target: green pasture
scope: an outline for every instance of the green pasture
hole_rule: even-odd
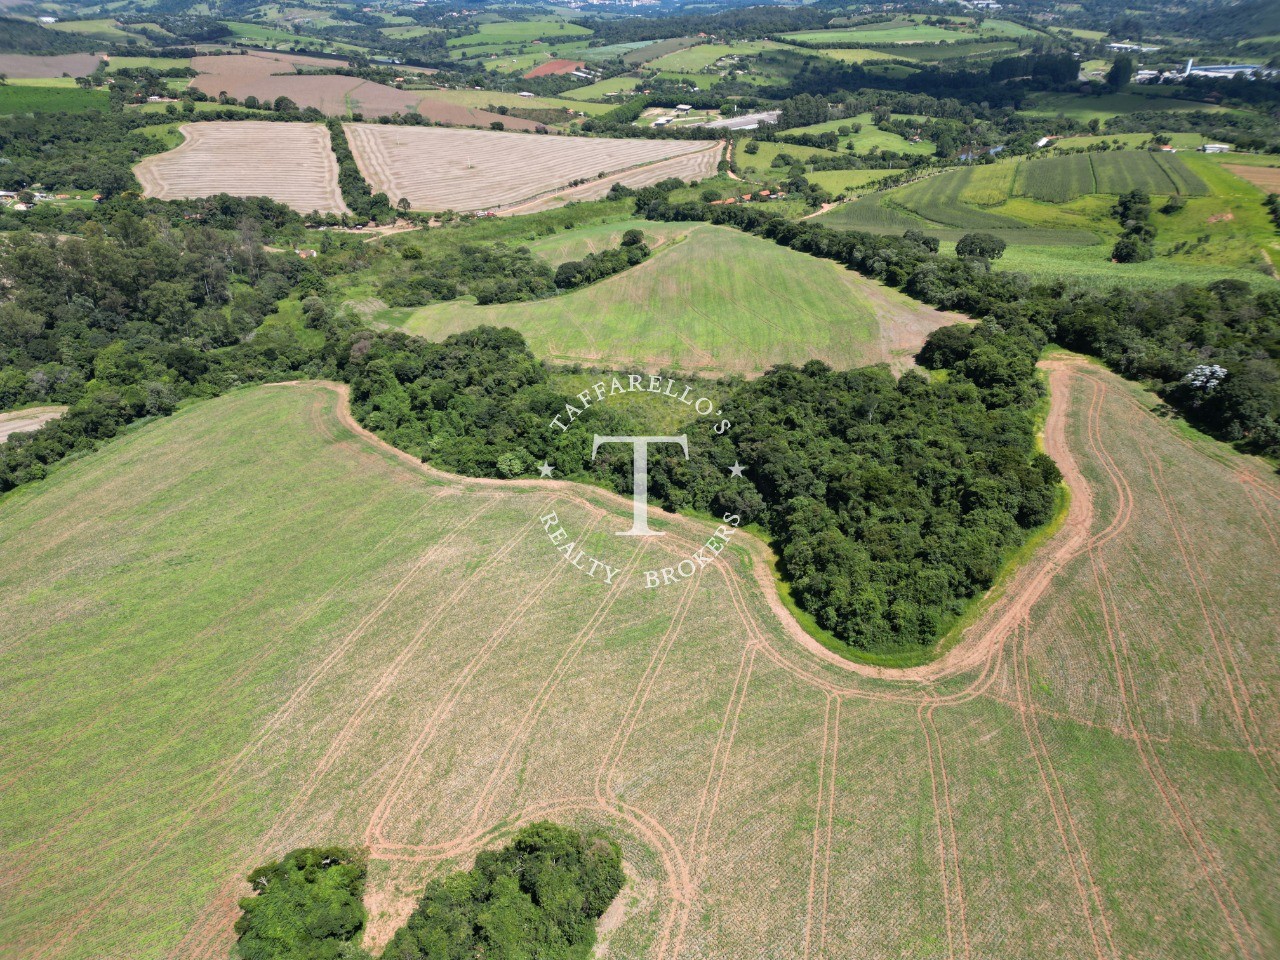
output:
[[[873,309],[867,282],[839,265],[790,250],[729,228],[695,224],[676,226],[688,231],[683,240],[676,230],[645,263],[580,290],[537,302],[482,306],[460,300],[420,308],[382,311],[375,319],[433,340],[484,323],[513,327],[523,333],[537,355],[560,362],[613,363],[653,369],[673,368],[688,372],[759,374],[773,364],[817,357],[842,367],[883,358],[878,317],[886,308]],[[577,239],[559,238],[531,243],[531,249],[576,254],[619,234],[624,224],[590,230]],[[928,310],[874,284],[876,296],[913,316]]]
[[[14,83],[0,84],[0,116],[39,112],[55,113],[59,112],[78,113],[107,110],[110,103],[106,91],[78,89],[73,86],[49,86],[42,83],[30,86]]]
[[[541,38],[552,38],[586,37],[592,35],[590,30],[556,17],[534,17],[527,20],[516,21],[503,20],[478,24],[476,31],[463,36],[451,38],[447,41],[449,47],[464,46],[497,45],[511,43],[522,43]]]

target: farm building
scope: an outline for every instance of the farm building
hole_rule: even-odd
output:
[[[1206,144],[1199,148],[1201,152],[1214,154],[1230,152],[1232,146],[1225,144],[1218,144]]]

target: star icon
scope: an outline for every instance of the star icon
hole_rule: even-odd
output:
[[[545,460],[539,468],[540,475],[544,478],[549,478],[552,476],[553,468]]]
[[[731,477],[739,478],[743,478],[745,467],[735,460],[735,464],[730,469]]]

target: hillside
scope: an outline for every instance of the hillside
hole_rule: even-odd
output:
[[[932,310],[835,264],[809,257],[727,228],[692,224],[683,239],[665,241],[646,263],[573,293],[538,302],[488,306],[459,301],[412,310],[386,310],[377,318],[433,340],[483,323],[512,327],[522,332],[536,355],[564,362],[609,363],[654,369],[669,367],[691,372],[757,374],[777,363],[822,359],[840,368],[881,361],[907,364],[932,329],[955,321],[955,316]]]
[[[0,777],[7,786],[0,841],[10,885],[0,931],[4,955],[55,958],[225,957],[244,873],[285,849],[318,841],[372,845],[369,897],[375,945],[403,920],[422,881],[535,816],[606,827],[621,840],[632,875],[630,906],[608,937],[610,957],[756,957],[760,943],[808,943],[807,955],[882,957],[997,954],[1010,942],[1037,942],[1044,957],[1133,956],[1272,955],[1279,946],[1272,908],[1280,841],[1273,816],[1280,712],[1265,694],[1280,678],[1270,629],[1275,601],[1236,572],[1274,567],[1280,488],[1255,464],[1153,418],[1149,398],[1096,367],[1055,360],[1048,444],[1074,488],[1069,521],[946,659],[898,679],[878,679],[788,632],[740,551],[676,589],[607,588],[559,562],[536,518],[550,507],[595,550],[643,568],[708,535],[703,523],[660,520],[669,537],[619,547],[609,528],[625,524],[630,502],[587,488],[545,482],[464,484],[432,475],[352,434],[324,385],[256,388],[190,407],[0,502],[4,618],[0,623]],[[1182,506],[1193,496],[1211,501],[1200,515]]]

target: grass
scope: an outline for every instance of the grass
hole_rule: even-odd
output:
[[[841,137],[839,142],[840,150],[845,151],[851,142],[857,154],[889,151],[911,155],[932,155],[936,149],[935,145],[927,140],[912,142],[894,132],[881,130],[873,123],[874,117],[870,112],[851,117],[789,129],[786,133],[817,133],[836,132],[842,127],[862,126],[859,132]],[[901,119],[906,115],[893,115],[893,119]]]
[[[646,263],[580,290],[538,302],[485,306],[459,301],[410,310],[385,310],[376,319],[433,339],[484,323],[520,329],[537,355],[559,362],[614,363],[651,369],[672,368],[691,372],[759,374],[773,364],[819,357],[839,367],[890,358],[882,345],[881,317],[887,326],[901,317],[926,327],[944,322],[942,317],[835,264],[795,252],[735,230],[702,224],[688,227],[687,239],[664,242]],[[548,241],[546,247],[568,252],[564,238]],[[577,244],[599,239],[591,233]]]
[[[236,113],[261,114],[266,111],[254,110],[238,105],[233,106],[220,104],[216,101],[189,101],[194,103],[195,113],[204,113],[218,111],[231,111]],[[127,109],[145,113],[151,113],[166,114],[170,104],[155,102],[136,105],[130,105]],[[186,115],[183,111],[179,110],[179,117]]]
[[[623,98],[622,94],[630,95],[641,82],[638,77],[622,75],[603,80],[595,83],[565,91],[563,95],[564,98],[582,102],[604,99],[620,102]]]
[[[48,29],[60,32],[84,35],[94,39],[116,42],[120,42],[132,39],[137,39],[137,35],[123,30],[112,18],[102,18],[89,20],[69,21],[61,21],[54,24],[48,25]]]
[[[98,111],[103,113],[108,109],[109,99],[105,91],[89,90],[59,86],[48,86],[43,84],[36,86],[9,84],[0,85],[0,116],[39,112],[54,113],[58,112],[79,113]]]
[[[609,105],[588,103],[555,97],[522,97],[517,94],[499,91],[462,89],[462,90],[432,90],[424,91],[429,99],[470,107],[485,108],[491,105],[515,108],[550,109],[561,108],[593,115],[605,112],[613,108]]]
[[[463,36],[450,38],[447,42],[449,47],[491,45],[528,42],[538,38],[583,37],[591,36],[591,30],[558,18],[550,17],[536,17],[521,21],[498,21],[479,24],[476,31]]]
[[[184,135],[179,131],[183,121],[176,121],[171,123],[151,125],[138,128],[137,132],[153,137],[164,143],[167,149],[172,149],[180,145],[185,139]]]
[[[1007,956],[1009,943],[1037,943],[1052,957],[1094,956],[1090,927],[1106,926],[1117,956],[1216,957],[1246,923],[1269,956],[1280,938],[1271,921],[1280,840],[1265,750],[1250,754],[1245,738],[1274,743],[1277,717],[1272,595],[1262,580],[1275,555],[1257,511],[1278,492],[1269,471],[1145,413],[1153,401],[1095,366],[1072,373],[1065,437],[1090,487],[1095,545],[1063,562],[1022,626],[991,632],[988,653],[970,668],[930,683],[854,674],[801,648],[774,617],[738,546],[699,580],[655,591],[628,584],[612,594],[560,562],[535,520],[549,507],[591,552],[646,567],[670,562],[712,528],[693,519],[656,518],[663,539],[621,543],[630,505],[587,487],[476,487],[433,478],[357,438],[334,416],[334,394],[317,386],[253,388],[182,408],[0,500],[0,591],[7,603],[0,629],[0,851],[15,882],[0,916],[0,940],[13,955],[147,959],[229,953],[243,876],[285,849],[305,843],[373,844],[368,892],[375,916],[365,944],[378,950],[428,878],[469,864],[477,849],[502,843],[525,814],[607,829],[622,844],[637,904],[606,939],[610,956],[645,957],[668,928],[673,957],[714,945],[716,956],[747,957],[815,930],[828,957],[937,957],[963,936],[975,957]],[[454,843],[440,860],[391,860],[392,848]],[[1242,724],[1232,706],[1246,684],[1253,694]],[[1133,494],[1122,501],[1103,450]],[[1210,843],[1214,872],[1198,867]]]
[[[1240,279],[1258,286],[1275,286],[1275,281],[1259,269],[1219,263],[1200,263],[1160,256],[1139,264],[1115,264],[1110,261],[1111,242],[1086,246],[1038,246],[1034,243],[1011,245],[994,267],[998,270],[1024,273],[1036,279],[1064,278],[1094,289],[1108,289],[1115,287],[1167,288],[1185,284],[1207,284],[1220,279]]]
[[[160,71],[191,66],[191,58],[168,58],[124,56],[112,56],[106,72],[111,73],[128,68],[138,69],[143,68],[150,68]]]
[[[1061,115],[1084,122],[1094,119],[1105,121],[1119,115],[1143,111],[1169,111],[1192,110],[1218,112],[1225,108],[1208,104],[1152,94],[1148,95],[1127,92],[1106,94],[1097,96],[1064,93],[1035,95],[1033,102],[1025,106],[1020,112],[1033,116],[1051,117]]]

